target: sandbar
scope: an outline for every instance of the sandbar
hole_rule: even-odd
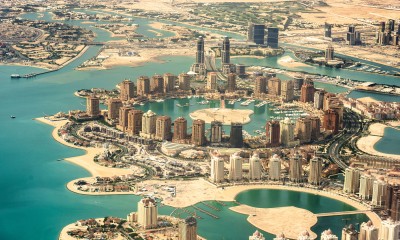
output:
[[[238,205],[240,206],[231,207],[230,210],[237,212],[242,214],[249,215],[247,219],[252,225],[269,233],[276,235],[283,233],[285,234],[285,237],[292,239],[296,239],[299,234],[305,230],[309,232],[312,239],[316,239],[318,235],[311,231],[311,227],[316,224],[318,220],[316,216],[311,212],[304,209],[291,206],[287,207],[271,208],[257,208],[246,205]]]
[[[190,117],[193,119],[199,119],[203,120],[207,123],[211,123],[213,121],[218,121],[222,122],[222,124],[226,125],[230,125],[233,123],[237,123],[246,124],[250,122],[251,121],[250,116],[254,113],[252,110],[244,109],[237,109],[217,108],[210,108],[206,109],[201,109],[190,113]]]
[[[297,61],[291,57],[289,56],[285,56],[278,59],[278,64],[279,64],[286,67],[310,67],[310,66],[301,62]]]

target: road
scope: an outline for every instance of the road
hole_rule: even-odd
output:
[[[344,126],[342,132],[335,136],[329,145],[327,152],[332,162],[336,164],[343,170],[348,167],[347,165],[340,155],[341,150],[344,145],[349,141],[351,142],[355,137],[363,132],[364,128],[364,124],[362,116],[350,110],[346,109],[344,111],[344,118],[343,116]]]

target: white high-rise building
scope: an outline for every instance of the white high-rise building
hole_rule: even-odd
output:
[[[153,228],[157,227],[157,216],[158,218],[157,206],[155,200],[150,198],[142,198],[138,203],[138,223],[145,229]]]
[[[324,231],[321,234],[321,240],[338,240],[338,237],[332,233],[333,232],[329,229]]]
[[[381,224],[379,240],[399,240],[400,238],[400,222],[396,222],[391,219],[388,219],[383,221],[382,220]]]
[[[372,205],[377,206],[384,206],[386,197],[387,195],[387,183],[385,182],[383,177],[379,179],[374,181],[373,185],[372,204]]]
[[[229,179],[234,181],[241,180],[242,178],[242,159],[240,156],[240,152],[236,152],[230,156],[230,164]]]
[[[253,153],[253,154],[249,160],[249,179],[252,180],[257,180],[261,179],[261,164],[260,160],[259,155],[257,152]]]
[[[224,179],[224,160],[220,157],[217,155],[213,155],[211,158],[211,175],[210,177],[212,182],[219,183],[223,181]]]
[[[312,240],[312,239],[308,231],[306,229],[304,232],[300,233],[300,234],[297,239],[300,240]]]
[[[275,154],[270,158],[269,163],[269,179],[272,180],[277,181],[275,180],[280,180],[281,172],[281,161],[280,157],[276,154]]]
[[[361,175],[360,180],[360,184],[359,195],[361,199],[367,200],[371,199],[373,192],[373,187],[374,177],[369,173]]]
[[[352,194],[358,193],[359,189],[359,186],[360,172],[358,169],[351,167],[347,168],[346,167],[345,174],[344,189],[342,190],[346,193],[354,193]]]
[[[249,236],[249,240],[265,240],[265,238],[262,233],[261,233],[257,230],[252,234],[254,235]]]
[[[314,156],[310,161],[310,167],[308,181],[310,184],[319,185],[321,182],[322,164],[323,164],[322,159],[323,158],[316,157]]]
[[[301,155],[296,152],[290,159],[289,166],[289,177],[290,181],[295,182],[302,182],[303,180],[302,158]]]
[[[147,112],[143,114],[142,119],[142,127],[141,131],[140,136],[147,138],[154,138],[156,133],[156,121],[157,117],[156,113],[155,113],[150,110],[147,111]]]
[[[280,121],[280,140],[281,144],[287,147],[289,147],[294,146],[299,144],[299,141],[295,141],[294,139],[294,135],[295,125],[289,118],[285,118],[284,120]]]
[[[373,225],[371,221],[366,222],[362,223],[360,227],[359,240],[378,240],[379,233],[379,229],[374,226]]]
[[[288,240],[282,232],[281,234],[277,234],[275,238],[272,239],[274,240]]]

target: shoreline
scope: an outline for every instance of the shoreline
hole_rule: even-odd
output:
[[[180,181],[181,185],[186,185],[202,183],[209,191],[195,190],[189,187],[193,194],[189,199],[186,191],[180,192],[181,186],[178,187],[177,181],[167,181],[170,183],[175,183],[177,187],[178,197],[163,199],[162,203],[168,206],[178,208],[188,207],[203,201],[210,201],[214,200],[225,201],[235,201],[237,195],[245,191],[256,189],[272,189],[288,191],[294,191],[317,195],[330,198],[347,204],[359,210],[369,210],[369,207],[344,196],[334,193],[299,187],[279,185],[268,185],[262,183],[251,185],[230,186],[223,189],[218,187],[202,179],[188,181],[184,184]],[[89,179],[95,176],[110,176],[127,174],[131,172],[129,169],[119,169],[103,167],[93,161],[93,157],[103,150],[100,148],[88,148],[76,146],[65,141],[58,135],[58,131],[68,120],[53,121],[43,118],[35,118],[36,121],[53,126],[52,137],[58,142],[69,147],[85,150],[85,154],[77,157],[66,158],[65,160],[75,164],[87,170],[92,176],[73,180],[67,183],[66,188],[70,191],[77,194],[94,196],[105,195],[133,195],[140,196],[132,192],[106,192],[102,193],[94,192],[85,192],[76,190],[73,186],[73,183],[81,179]],[[249,215],[246,220],[255,227],[265,230],[263,226],[263,218],[255,218]],[[381,221],[378,215],[373,212],[365,212],[366,216],[372,221],[375,226],[379,226]],[[149,180],[148,183],[161,181],[166,182],[165,180]],[[268,233],[273,233],[269,227]]]
[[[88,147],[88,148],[77,146],[67,142],[61,138],[58,134],[58,130],[70,120],[51,121],[42,117],[40,118],[35,118],[34,120],[54,127],[52,134],[53,139],[62,144],[68,147],[83,150],[86,152],[82,155],[77,156],[73,157],[65,158],[63,159],[67,161],[77,165],[85,169],[90,173],[91,177],[99,176],[102,177],[109,177],[119,175],[131,174],[131,170],[127,169],[110,168],[99,165],[92,160],[96,155],[101,153],[104,150],[101,148]]]
[[[389,126],[381,123],[375,123],[370,125],[368,129],[370,133],[369,135],[362,137],[358,140],[356,144],[358,149],[368,154],[378,156],[390,158],[397,160],[400,160],[400,155],[384,153],[377,150],[374,147],[378,141],[379,142],[382,139],[384,135],[385,129],[390,127],[398,130],[397,128],[393,126]],[[396,123],[391,123],[394,124]]]

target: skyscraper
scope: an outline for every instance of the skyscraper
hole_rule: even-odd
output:
[[[157,204],[155,200],[150,198],[142,198],[138,203],[138,222],[144,229],[155,228],[156,228],[158,223],[157,224],[158,213],[157,208]]]
[[[156,133],[156,123],[157,115],[153,112],[150,110],[147,111],[147,112],[142,115],[142,123],[141,136],[147,138],[154,138]]]
[[[234,181],[238,181],[242,179],[242,159],[239,152],[236,152],[230,156],[230,166],[229,175],[229,179]]]
[[[360,171],[357,169],[352,167],[348,167],[345,171],[344,189],[342,190],[346,193],[350,193],[354,194],[358,193],[359,189],[360,179]]]
[[[171,138],[171,118],[168,116],[158,116],[156,120],[156,139],[161,141],[168,140]]]
[[[188,217],[184,220],[179,223],[179,231],[178,240],[197,240],[197,221],[194,217],[190,216],[191,217]]]
[[[382,221],[381,223],[379,240],[397,240],[399,239],[400,231],[400,222],[392,220],[393,219],[389,218],[387,219]]]
[[[332,25],[328,23],[325,23],[325,27],[324,28],[325,32],[324,33],[324,37],[329,38],[333,37],[332,36]]]
[[[128,112],[128,125],[127,130],[130,135],[138,135],[142,129],[142,121],[143,111],[135,109]]]
[[[196,63],[199,64],[204,64],[204,39],[201,37],[199,37],[199,39],[197,41],[196,59]]]
[[[147,96],[150,92],[150,81],[148,77],[146,76],[140,76],[137,80],[137,95],[140,96]]]
[[[260,233],[257,229],[250,237],[249,235],[249,240],[265,240],[265,238],[262,233]]]
[[[323,107],[325,91],[323,90],[319,90],[314,93],[314,108],[318,109],[322,109]]]
[[[226,64],[230,64],[230,42],[229,37],[224,37],[224,38],[221,51],[221,57],[222,65]]]
[[[259,154],[256,152],[255,151],[251,157],[250,156],[249,163],[249,179],[252,180],[257,180],[261,179],[261,164]]]
[[[279,146],[280,144],[280,123],[277,121],[268,121],[266,124],[266,140],[267,146]]]
[[[311,141],[315,141],[319,139],[320,137],[320,133],[321,121],[319,117],[317,116],[312,116],[311,118],[310,116],[311,124]]]
[[[218,121],[212,121],[211,124],[211,131],[210,142],[213,143],[220,143],[222,140],[222,123]]]
[[[280,157],[276,154],[275,154],[270,158],[269,163],[269,179],[275,181],[276,181],[280,180],[281,176],[281,161]]]
[[[118,119],[119,117],[119,110],[122,106],[122,101],[119,99],[115,98],[111,98],[107,100],[108,106],[108,119]]]
[[[325,59],[327,62],[333,60],[334,58],[334,47],[330,44],[329,44],[325,51]]]
[[[196,146],[203,146],[205,143],[205,121],[200,119],[197,119],[193,121],[192,130],[192,144],[194,144]]]
[[[131,110],[135,110],[134,109],[133,107],[126,107],[122,106],[119,110],[119,123],[117,127],[119,129],[124,132],[127,131],[128,125],[128,114]]]
[[[248,22],[247,40],[249,42],[254,42],[254,23],[250,22]]]
[[[264,45],[265,41],[265,25],[263,24],[253,24],[253,39],[254,43],[262,45]]]
[[[164,77],[164,93],[166,93],[173,92],[175,89],[175,84],[176,76],[170,73],[165,73],[163,77]]]
[[[179,82],[179,89],[185,91],[191,90],[190,89],[190,75],[189,75],[185,73],[181,73],[179,76],[178,80]]]
[[[229,73],[227,77],[228,78],[227,81],[227,86],[226,90],[229,92],[233,92],[236,91],[236,74],[234,73]]]
[[[343,228],[342,231],[342,240],[358,240],[358,233],[353,224],[350,224],[350,225]]]
[[[268,27],[270,28],[267,28],[267,46],[273,48],[278,48],[279,36],[279,28],[272,27]]]
[[[98,117],[100,114],[99,102],[99,98],[98,98],[94,96],[88,96],[87,98],[86,105],[86,109],[87,115],[89,115],[91,117]]]
[[[129,100],[135,96],[134,91],[134,84],[133,82],[128,80],[124,80],[119,86],[120,86],[120,99],[123,101],[127,101]]]
[[[217,74],[214,72],[210,72],[209,71],[207,80],[207,84],[206,88],[209,90],[217,90]]]
[[[374,179],[372,175],[368,172],[366,174],[362,174],[360,178],[360,183],[359,194],[360,198],[366,200],[370,200],[372,196],[373,192],[373,185]]]
[[[211,172],[210,177],[212,182],[219,183],[223,181],[224,179],[224,161],[221,157],[216,154],[215,154],[211,156]]]
[[[314,100],[314,93],[315,89],[313,85],[308,83],[305,83],[301,88],[301,92],[300,101],[306,103],[315,101]]]
[[[337,111],[332,109],[330,109],[324,112],[323,128],[325,128],[325,130],[330,130],[335,134],[337,134],[339,130],[339,115]]]
[[[243,137],[242,128],[242,124],[238,123],[231,123],[230,139],[230,143],[231,147],[235,148],[239,148],[243,147]]]
[[[280,121],[280,141],[282,145],[286,146],[290,146],[293,144],[294,140],[294,130],[295,126],[293,122],[288,118],[283,119],[285,120]]]
[[[310,170],[308,178],[308,182],[311,184],[315,185],[319,185],[321,182],[322,165],[323,163],[321,158],[314,156],[310,161]]]
[[[379,229],[373,225],[371,221],[367,221],[369,222],[363,222],[361,225],[360,229],[359,238],[358,240],[378,240],[379,233]]]
[[[289,102],[293,100],[294,98],[294,82],[290,80],[286,81],[282,81],[281,84],[281,97],[284,102]]]
[[[289,180],[293,182],[302,182],[303,180],[302,158],[301,155],[296,152],[290,159],[289,164]]]
[[[261,95],[266,93],[267,83],[267,78],[265,77],[260,76],[256,78],[255,83],[254,95],[257,97],[260,97]]]
[[[185,141],[187,137],[187,120],[181,116],[174,121],[174,125],[173,140],[175,142]]]
[[[338,240],[338,237],[332,233],[333,232],[329,229],[324,231],[321,234],[321,240]]]
[[[373,191],[371,204],[375,206],[383,206],[385,205],[385,201],[387,197],[387,184],[384,180],[384,178],[380,178],[380,179],[375,180],[373,184]]]
[[[281,80],[278,78],[274,77],[269,79],[268,80],[268,95],[275,97],[278,97],[280,95],[281,91]]]
[[[311,134],[312,130],[311,119],[308,117],[302,117],[298,119],[296,123],[297,132],[297,136],[300,141],[300,143],[307,143],[311,142]]]
[[[161,94],[164,93],[164,81],[163,76],[159,75],[153,75],[150,82],[150,91],[153,93],[157,93]]]

